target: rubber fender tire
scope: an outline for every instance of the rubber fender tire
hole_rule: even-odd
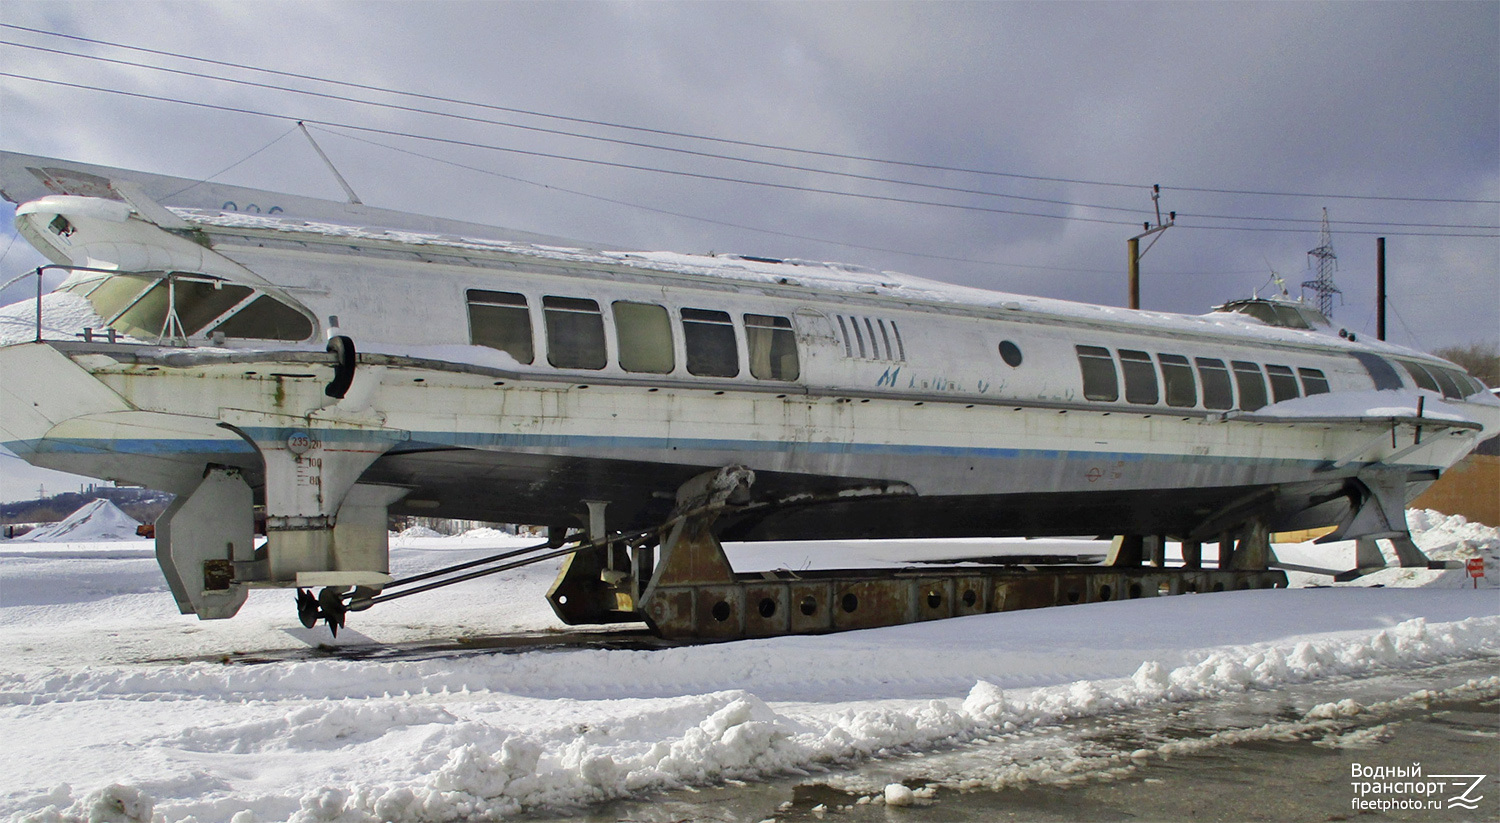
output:
[[[327,351],[335,355],[334,378],[325,386],[325,395],[332,398],[341,399],[345,397],[353,381],[357,358],[355,345],[351,338],[345,335],[337,335],[330,339],[327,345]]]

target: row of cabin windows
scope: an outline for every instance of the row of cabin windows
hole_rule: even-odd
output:
[[[597,300],[551,295],[541,298],[547,362],[557,368],[600,370],[608,363],[604,317]],[[672,323],[667,307],[650,303],[616,301],[610,304],[620,368],[629,373],[669,374],[677,368]],[[471,343],[504,351],[521,364],[532,364],[536,357],[532,320],[527,298],[522,294],[472,289],[467,294]],[[688,374],[707,377],[736,377],[740,371],[735,321],[727,311],[682,307],[678,312]],[[751,375],[757,379],[795,381],[801,375],[795,335],[788,317],[744,313],[742,319]]]
[[[1173,354],[1152,355],[1146,351],[1118,349],[1119,373],[1114,356],[1108,348],[1078,345],[1076,349],[1083,379],[1085,398],[1092,401],[1117,402],[1120,398],[1119,375],[1123,374],[1126,403],[1142,405],[1159,405],[1164,401],[1169,407],[1192,408],[1200,405],[1213,411],[1236,408],[1235,399],[1238,394],[1238,408],[1248,411],[1261,408],[1269,403],[1329,392],[1329,384],[1323,372],[1312,368],[1293,369],[1283,365],[1261,365],[1255,362],[1232,360],[1227,367],[1223,359],[1195,357],[1191,364],[1186,356]]]
[[[882,360],[905,363],[906,357],[903,340],[896,322],[875,318],[836,315],[846,356],[852,358]]]
[[[1442,393],[1446,399],[1460,399],[1486,390],[1485,386],[1476,379],[1459,371],[1433,365],[1404,360],[1398,360],[1411,377],[1415,385],[1419,388]]]

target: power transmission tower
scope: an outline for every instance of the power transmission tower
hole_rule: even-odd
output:
[[[1333,283],[1333,275],[1337,268],[1336,256],[1333,249],[1328,219],[1328,211],[1326,206],[1323,210],[1323,215],[1319,246],[1308,252],[1309,256],[1317,259],[1317,279],[1303,282],[1302,289],[1312,289],[1317,295],[1319,309],[1325,317],[1331,318],[1333,309],[1333,295],[1341,292]]]

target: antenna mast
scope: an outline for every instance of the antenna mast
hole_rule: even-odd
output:
[[[363,205],[362,202],[317,143],[307,129],[302,121],[297,121],[297,126],[311,144],[315,151],[327,166],[339,184],[344,190],[348,198],[348,202],[353,205]]]
[[[1308,252],[1309,256],[1317,259],[1317,274],[1316,279],[1304,282],[1301,288],[1313,290],[1318,297],[1318,307],[1324,316],[1331,318],[1333,310],[1333,295],[1341,292],[1333,283],[1333,274],[1337,269],[1336,256],[1332,246],[1328,215],[1328,210],[1324,206],[1319,246]]]

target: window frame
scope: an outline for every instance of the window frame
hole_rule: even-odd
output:
[[[746,355],[751,376],[757,379],[787,382],[794,382],[800,378],[800,354],[798,350],[795,328],[789,316],[742,313],[741,318],[744,325]],[[785,358],[789,347],[792,367],[790,375],[785,373]],[[759,368],[763,352],[767,366],[767,373],[761,374]],[[767,348],[761,352],[762,344]]]
[[[1291,367],[1282,365],[1266,364],[1264,368],[1266,376],[1270,384],[1271,403],[1279,403],[1286,400],[1297,399],[1301,397],[1300,388],[1297,378]],[[1290,392],[1284,391],[1289,388]]]
[[[1079,364],[1084,396],[1086,400],[1100,402],[1118,402],[1120,397],[1119,369],[1111,350],[1105,347],[1075,344],[1075,350]],[[1099,370],[1108,365],[1108,385],[1109,391],[1100,393],[1097,389],[1104,388],[1104,373]],[[1096,367],[1096,371],[1091,377],[1090,362]]]
[[[522,365],[531,365],[535,363],[536,349],[536,323],[531,311],[530,300],[524,293],[471,288],[465,291],[466,314],[469,326],[469,344],[503,352]],[[480,342],[476,330],[474,309],[477,305],[482,309],[500,309],[525,318],[526,328],[526,347],[524,359],[511,349]]]
[[[597,299],[559,295],[543,295],[541,301],[547,361],[553,368],[596,371],[604,369],[610,362],[608,338],[604,325],[604,315]],[[560,363],[559,358],[562,353],[597,355],[589,358],[580,357]],[[585,325],[573,320],[579,317],[592,317],[596,323]],[[593,351],[595,339],[585,338],[597,338],[597,350]],[[587,334],[574,334],[580,330]]]
[[[1261,364],[1251,361],[1230,360],[1231,371],[1234,376],[1239,402],[1238,408],[1245,412],[1255,411],[1269,404],[1270,396]]]
[[[741,374],[739,336],[733,316],[723,310],[692,307],[681,307],[678,311],[679,321],[682,327],[686,369],[689,374],[701,377],[734,378]],[[733,371],[713,370],[699,370],[712,360],[713,351],[701,348],[701,344],[710,339],[702,336],[703,332],[698,327],[718,328],[727,326],[731,343],[729,365],[733,366]],[[722,335],[718,345],[722,346]]]
[[[670,374],[675,371],[677,363],[676,340],[670,310],[664,305],[643,301],[621,299],[611,302],[611,318],[613,322],[616,354],[616,361],[622,371],[635,374]],[[635,359],[634,352],[640,351],[634,339],[628,347],[622,335],[622,329],[632,326],[635,321],[622,322],[620,306],[647,308],[659,310],[662,328],[666,333],[666,367],[663,371],[656,368],[632,368],[644,364]],[[627,366],[627,351],[632,352],[631,357],[632,363]]]
[[[1195,378],[1194,370],[1187,356],[1167,353],[1157,353],[1157,359],[1163,378],[1163,395],[1167,405],[1176,408],[1196,408],[1199,402],[1198,382]],[[1186,395],[1182,390],[1184,377],[1186,381]]]
[[[1202,400],[1204,408],[1215,411],[1226,411],[1236,408],[1235,382],[1229,367],[1222,358],[1195,357],[1194,362],[1202,388]],[[1219,389],[1223,391],[1223,404],[1220,406]]]
[[[1125,397],[1127,402],[1134,405],[1158,405],[1160,401],[1160,381],[1155,362],[1150,353],[1142,350],[1118,349],[1117,353],[1125,387]]]

